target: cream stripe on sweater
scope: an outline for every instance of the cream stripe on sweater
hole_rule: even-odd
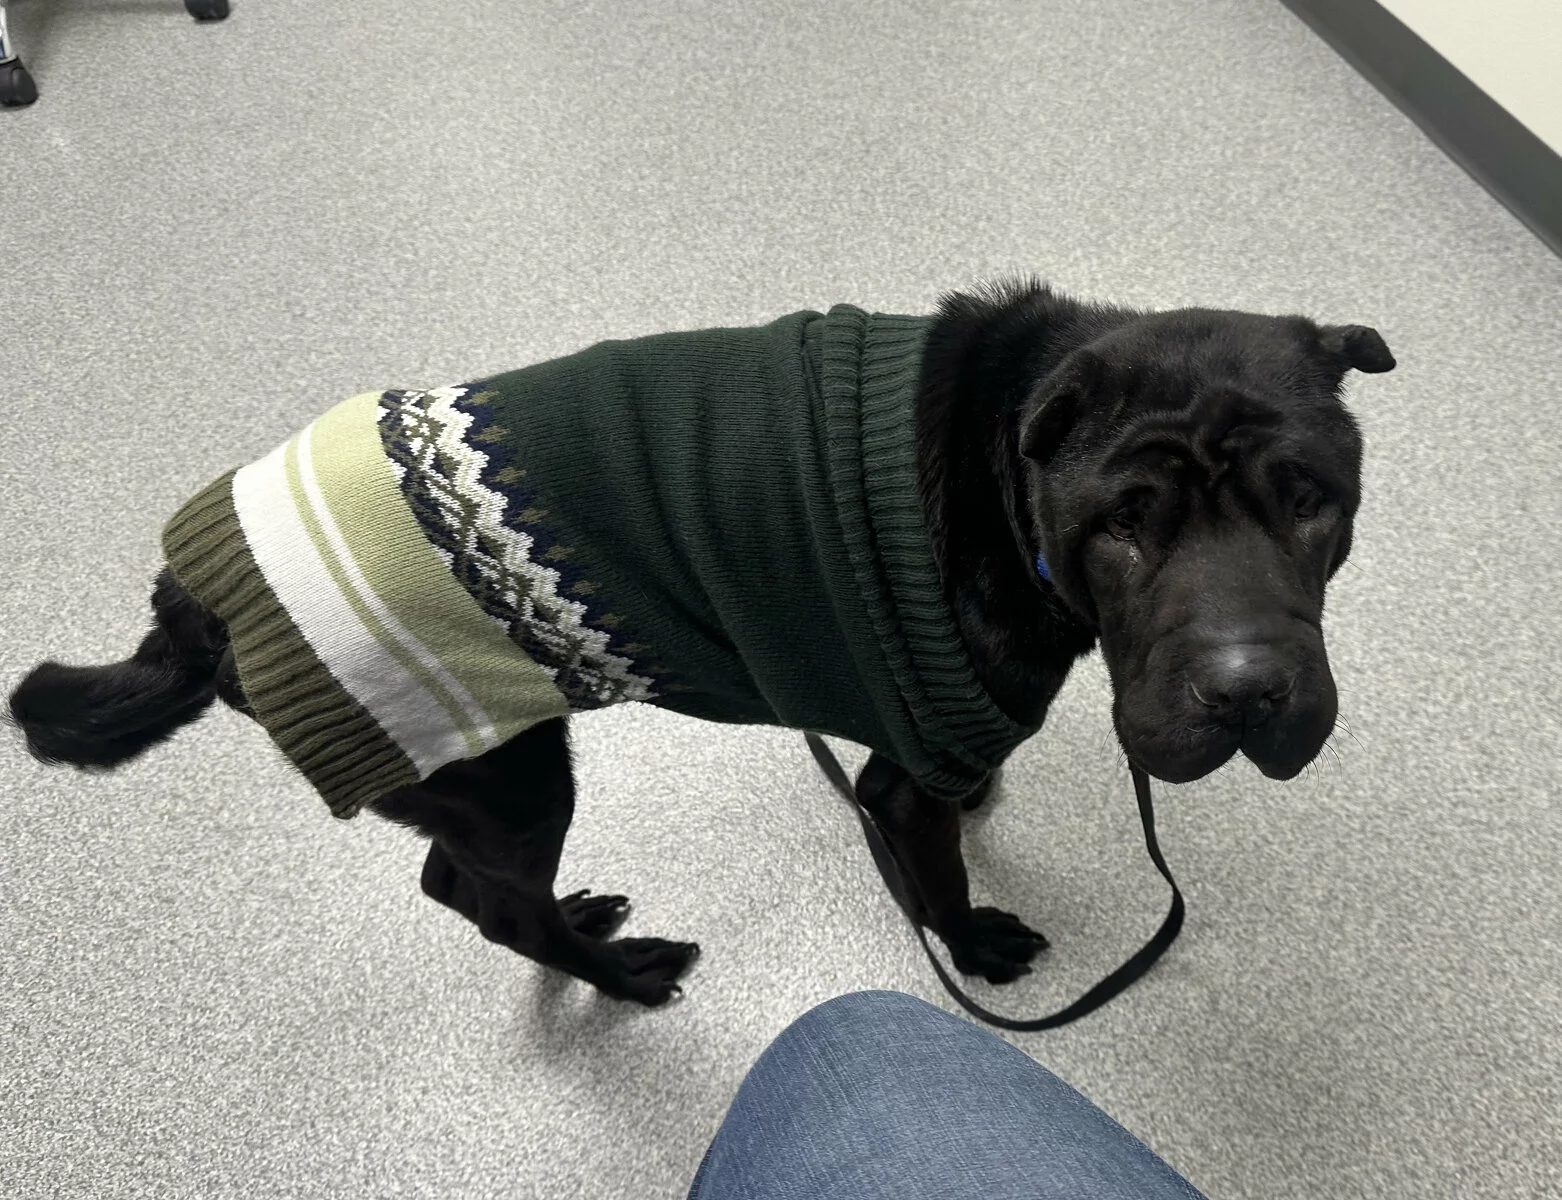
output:
[[[444,763],[477,755],[542,719],[567,713],[568,705],[547,674],[483,614],[432,549],[407,506],[384,454],[377,426],[378,394],[365,394],[341,404],[265,458],[238,471],[233,482],[234,506],[256,562],[282,606],[326,668],[384,729],[425,777]]]

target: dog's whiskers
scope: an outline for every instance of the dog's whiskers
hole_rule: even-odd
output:
[[[1340,713],[1336,718],[1334,732],[1343,732],[1355,743],[1358,748],[1365,750],[1365,746],[1351,728],[1348,720]]]

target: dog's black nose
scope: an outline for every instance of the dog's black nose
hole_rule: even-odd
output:
[[[1190,668],[1188,679],[1193,696],[1221,723],[1251,727],[1261,725],[1285,705],[1296,685],[1297,672],[1286,658],[1268,646],[1255,644],[1226,645],[1204,656]]]

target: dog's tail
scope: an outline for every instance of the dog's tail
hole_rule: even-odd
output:
[[[116,767],[168,738],[178,729],[199,717],[219,694],[220,676],[232,674],[232,658],[223,624],[188,594],[166,568],[157,578],[152,595],[155,624],[128,661],[93,667],[73,667],[47,661],[38,666],[14,689],[9,702],[9,717],[25,733],[29,751],[41,761],[101,769]]]

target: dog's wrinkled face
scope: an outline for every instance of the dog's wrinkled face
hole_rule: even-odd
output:
[[[1365,327],[1320,327],[1307,320],[1185,309],[1137,319],[1106,332],[1073,352],[1042,381],[1022,438],[1032,462],[1031,505],[1054,584],[1068,604],[1096,626],[1115,692],[1114,715],[1118,735],[1131,760],[1162,780],[1181,782],[1207,775],[1240,750],[1270,778],[1293,778],[1319,753],[1336,723],[1336,692],[1320,627],[1326,584],[1346,558],[1359,499],[1361,436],[1338,395],[1346,370],[1384,371],[1395,365],[1380,336]]]

